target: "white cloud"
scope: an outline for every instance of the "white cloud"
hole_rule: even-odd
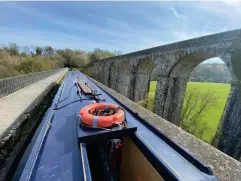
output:
[[[179,19],[181,18],[185,18],[188,17],[177,12],[177,10],[173,7],[168,7],[169,10],[171,10],[174,16]]]
[[[228,5],[235,6],[241,6],[241,1],[239,0],[223,0],[224,3]]]
[[[224,1],[220,2],[216,1],[214,2],[209,2],[205,3],[201,2],[197,4],[197,7],[205,12],[208,12],[217,15],[221,17],[229,18],[239,20],[241,19],[241,10],[240,12],[241,6],[241,1]]]

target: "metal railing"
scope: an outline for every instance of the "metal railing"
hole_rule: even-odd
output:
[[[55,69],[53,70],[40,72],[28,74],[12,77],[4,79],[0,79],[0,99],[18,90],[36,82],[46,78],[62,71],[66,69],[64,68],[60,68],[62,69]]]

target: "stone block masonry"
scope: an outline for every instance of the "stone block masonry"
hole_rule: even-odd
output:
[[[85,72],[93,77],[97,80],[132,100],[136,102],[144,99],[148,92],[150,81],[154,80],[157,81],[154,104],[154,112],[175,125],[179,126],[183,102],[187,83],[189,75],[196,66],[207,59],[215,57],[219,57],[227,66],[232,76],[231,90],[218,128],[217,134],[214,140],[213,145],[239,161],[241,154],[241,77],[240,71],[241,59],[241,29],[235,30],[219,33],[178,42],[147,49],[93,62],[86,68]]]

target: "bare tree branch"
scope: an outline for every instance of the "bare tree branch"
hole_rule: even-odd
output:
[[[209,90],[205,91],[201,91],[196,88],[197,87],[193,87],[186,92],[186,93],[184,102],[182,110],[181,121],[181,126],[183,129],[201,139],[202,139],[204,134],[207,129],[211,129],[206,122],[201,125],[200,121],[202,118],[207,112],[211,107],[216,106],[217,102],[217,97],[213,92]]]

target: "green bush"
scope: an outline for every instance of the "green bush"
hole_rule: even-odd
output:
[[[107,58],[115,55],[114,53],[100,49],[96,49],[92,52],[86,52],[79,50],[64,49],[62,50],[54,50],[51,46],[39,47],[25,47],[25,51],[19,52],[19,47],[14,43],[9,44],[11,45],[0,47],[0,79],[17,75],[49,70],[64,67],[73,67],[82,70],[93,60],[99,60]]]
[[[145,108],[151,111],[153,111],[154,101],[154,96],[151,91],[148,95],[146,95],[144,100],[138,101],[138,105],[139,104]]]
[[[42,66],[41,62],[39,61],[35,61],[34,57],[27,57],[25,60],[21,61],[18,67],[18,70],[21,72],[26,73],[24,74],[35,72],[41,71],[43,69]]]
[[[11,77],[19,75],[19,73],[16,69],[15,66],[13,66],[10,64],[6,62],[0,61],[0,79],[7,78],[7,77]]]
[[[11,43],[8,48],[8,53],[9,51],[10,55],[19,55],[19,48],[15,43]]]

